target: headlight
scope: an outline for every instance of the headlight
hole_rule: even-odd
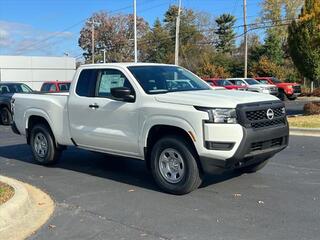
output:
[[[270,91],[269,89],[268,89],[262,89],[262,93],[268,93],[269,95]]]
[[[215,123],[226,123],[233,124],[237,123],[237,118],[236,109],[217,108],[213,109],[211,108],[199,107],[194,107],[198,110],[207,112],[209,116],[209,120],[206,122]]]

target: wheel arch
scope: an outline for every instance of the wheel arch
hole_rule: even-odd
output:
[[[144,148],[144,157],[146,161],[146,165],[149,170],[150,168],[150,157],[153,145],[160,139],[165,136],[174,135],[180,136],[181,137],[187,141],[187,142],[191,147],[194,152],[197,156],[197,160],[202,171],[201,163],[198,160],[199,157],[195,144],[196,139],[192,132],[178,126],[165,124],[155,124],[150,128],[146,137],[145,147]]]
[[[58,144],[56,140],[55,136],[52,130],[51,126],[49,122],[44,116],[36,115],[31,115],[27,118],[26,127],[26,135],[27,143],[30,144],[30,141],[31,131],[34,126],[38,124],[42,124],[48,127],[48,128],[54,139],[56,146],[58,146]]]

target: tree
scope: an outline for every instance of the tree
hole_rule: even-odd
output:
[[[311,80],[316,80],[320,82],[320,2],[317,0],[305,0],[304,8],[302,10],[298,20],[294,20],[289,27],[289,35],[288,40],[289,48],[289,52],[292,59],[299,72],[304,76]]]
[[[98,61],[103,59],[101,51],[106,48],[106,61],[130,61],[134,58],[133,37],[133,15],[120,15],[110,16],[105,12],[99,12],[93,14],[86,22],[84,27],[80,30],[80,36],[78,41],[79,45],[84,51],[84,57],[87,62],[92,59],[91,45],[92,47],[91,35],[93,22],[94,22],[95,34],[95,53]],[[138,17],[137,20],[137,31],[138,39],[145,35],[149,28],[147,23],[142,18]]]
[[[180,22],[179,46],[180,57],[179,64],[188,68],[195,71],[198,66],[201,55],[201,50],[200,43],[204,40],[204,36],[199,30],[197,24],[197,17],[193,10],[187,9],[181,9]],[[169,64],[174,62],[175,33],[176,27],[176,20],[178,13],[178,7],[174,5],[169,7],[169,8],[165,14],[164,23],[164,28],[168,31],[171,38],[171,43],[169,46],[167,57]]]
[[[143,61],[159,63],[166,63],[168,60],[168,52],[172,43],[172,41],[169,33],[162,25],[159,19],[156,19],[156,20],[153,27],[141,40],[141,42],[139,42],[141,54],[141,58]]]
[[[222,14],[215,20],[217,24],[217,29],[216,33],[218,38],[217,40],[216,47],[218,51],[225,53],[230,53],[230,54],[234,51],[235,47],[235,37],[234,26],[236,19],[233,15],[229,14]]]

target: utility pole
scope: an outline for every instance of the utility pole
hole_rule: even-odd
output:
[[[179,0],[178,13],[178,15],[176,21],[176,28],[175,45],[175,65],[178,65],[179,63],[179,36],[180,22],[181,6],[181,0]]]
[[[244,66],[245,64],[244,69],[244,78],[247,78],[247,67],[248,55],[248,51],[247,34],[247,28],[246,11],[246,0],[243,0],[243,11],[244,27]]]
[[[136,0],[134,0],[134,4],[133,2],[134,6],[134,61],[136,64],[138,60],[137,55],[137,27],[136,16],[137,18],[136,13]]]
[[[92,50],[91,48],[92,54],[92,64],[96,63],[95,62],[95,51],[94,53],[95,49],[95,41],[94,36],[95,32],[94,34],[95,28],[94,30],[95,26],[95,22],[93,19],[91,22],[91,30],[92,46]]]
[[[106,63],[106,49],[103,49],[103,63]]]

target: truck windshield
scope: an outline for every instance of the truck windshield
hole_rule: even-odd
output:
[[[257,80],[248,78],[249,79],[245,79],[245,80],[247,83],[247,84],[251,85],[255,85],[260,84]]]
[[[69,91],[70,85],[70,83],[59,83],[59,88],[61,92],[67,91],[65,92]]]
[[[32,89],[26,85],[24,84],[18,84],[20,83],[15,84],[9,83],[11,84],[0,84],[0,92],[1,94],[10,93],[28,93],[32,92]]]
[[[226,80],[217,80],[217,85],[220,86],[228,86],[233,85],[230,81]]]
[[[147,94],[153,94],[171,92],[186,91],[203,90],[209,90],[210,88],[206,83],[191,73],[180,67],[172,66],[132,66],[128,68],[137,80]]]
[[[272,78],[272,81],[277,84],[282,83],[279,79],[275,78]]]

